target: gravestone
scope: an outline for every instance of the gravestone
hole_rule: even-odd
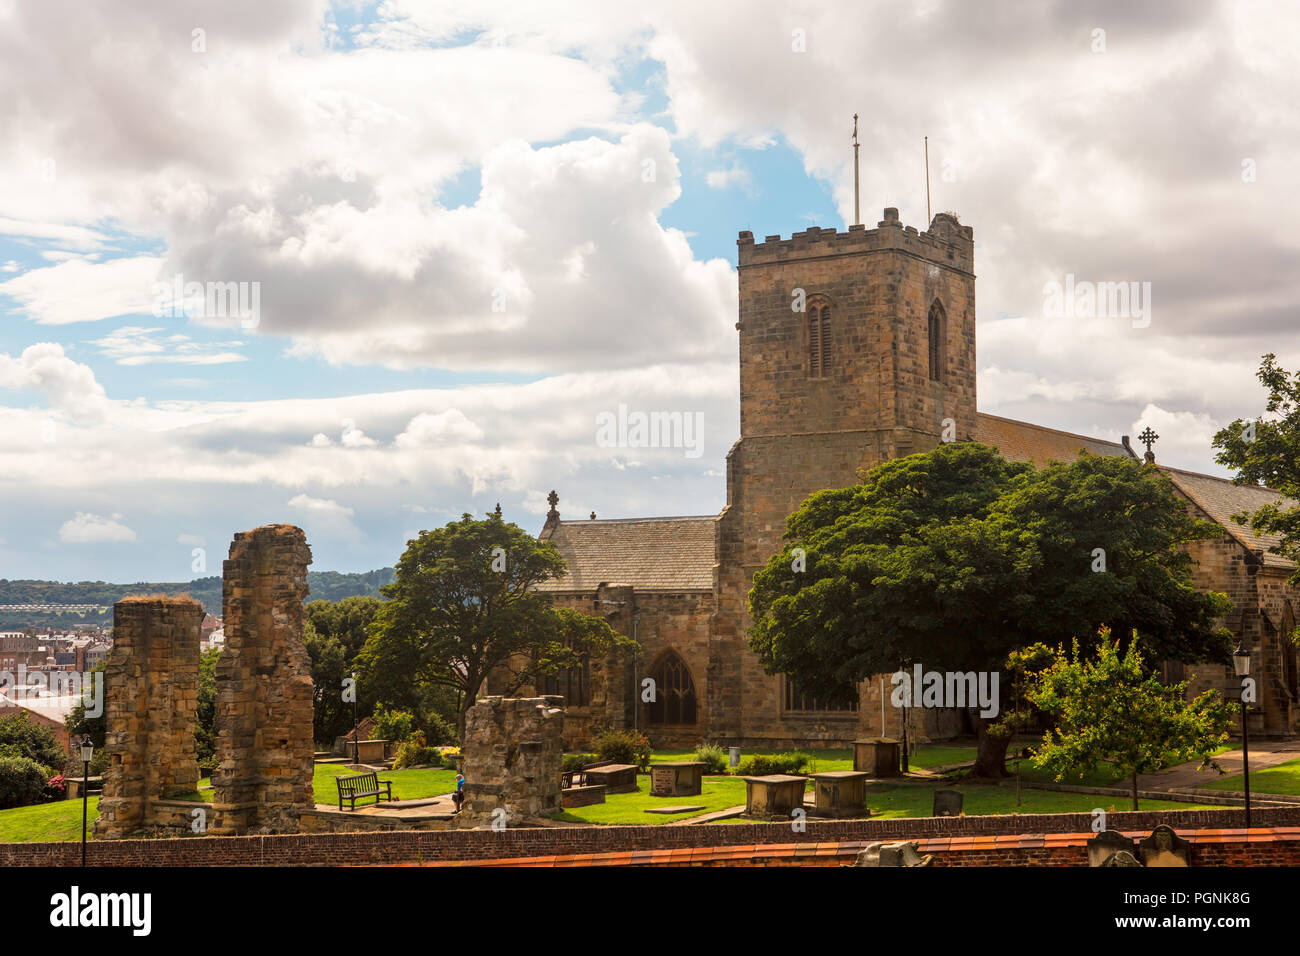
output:
[[[877,842],[871,843],[858,854],[853,867],[927,867],[933,865],[933,856],[929,854],[923,855],[919,854],[919,843],[915,841],[900,841],[891,843]]]
[[[1160,824],[1155,827],[1150,835],[1139,842],[1139,856],[1146,867],[1190,867],[1190,843],[1182,838],[1168,825]]]
[[[864,772],[875,778],[900,777],[900,747],[898,741],[890,738],[869,738],[853,741],[854,763],[854,771]]]
[[[655,764],[651,766],[651,795],[657,797],[666,797],[700,795],[702,791],[702,777],[706,765],[699,761],[680,761]]]
[[[933,811],[932,816],[939,817],[954,817],[962,815],[963,795],[960,791],[948,790],[936,790],[933,796]]]
[[[746,816],[779,817],[788,817],[792,811],[803,807],[807,778],[793,775],[775,774],[760,776],[743,777],[746,783]]]
[[[1143,865],[1127,850],[1119,850],[1100,865],[1103,867],[1140,867]]]
[[[1134,841],[1121,833],[1111,830],[1103,830],[1086,843],[1089,866],[1096,867],[1107,865],[1107,861],[1118,852],[1122,851],[1127,852],[1131,857],[1136,851]]]
[[[837,818],[864,817],[870,815],[865,805],[867,773],[848,771],[831,771],[813,774],[815,800],[812,812],[814,816]]]

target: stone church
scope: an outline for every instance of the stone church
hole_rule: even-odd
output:
[[[703,740],[754,747],[835,746],[866,736],[900,734],[901,711],[889,706],[886,677],[863,681],[856,702],[834,707],[806,695],[782,675],[766,675],[747,645],[747,597],[755,572],[779,549],[786,519],[812,491],[855,484],[859,469],[938,446],[943,430],[993,446],[1009,458],[1043,464],[1091,454],[1136,457],[1126,436],[1120,442],[1078,435],[978,412],[973,231],[947,212],[936,215],[925,232],[901,224],[897,210],[889,207],[875,229],[853,224],[846,232],[816,228],[756,243],[750,231],[738,234],[740,438],[727,454],[727,505],[719,515],[564,521],[554,491],[541,539],[553,542],[567,563],[567,575],[547,585],[557,604],[600,615],[641,645],[636,655],[611,656],[551,679],[536,691],[566,696],[565,744],[580,748],[595,727],[639,727],[659,747],[691,747]],[[1285,582],[1294,565],[1268,550],[1277,542],[1234,523],[1230,516],[1279,498],[1270,490],[1167,467],[1166,472],[1193,512],[1222,526],[1221,537],[1195,545],[1198,585],[1227,593],[1236,606],[1225,623],[1251,652],[1260,692],[1251,730],[1264,735],[1293,734],[1300,723],[1297,648],[1289,641],[1300,591]],[[910,735],[935,739],[966,732],[963,713],[950,711],[911,712]],[[1215,686],[1236,697],[1230,666],[1205,665],[1186,669],[1194,693]],[[655,680],[655,701],[643,702],[638,691],[647,676]],[[804,290],[805,311],[792,310],[794,290]],[[1166,664],[1168,679],[1183,679],[1183,668]]]

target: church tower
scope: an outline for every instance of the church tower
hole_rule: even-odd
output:
[[[788,740],[792,723],[806,730],[803,739],[845,739],[857,732],[858,712],[821,710],[780,679],[765,675],[745,642],[749,616],[745,606],[753,575],[780,547],[786,519],[812,491],[855,484],[859,471],[889,459],[931,449],[945,438],[970,438],[976,425],[975,309],[972,230],[947,213],[937,214],[925,232],[901,225],[897,210],[889,207],[874,231],[855,224],[844,233],[812,227],[785,240],[773,235],[756,244],[749,231],[738,238],[741,437],[727,456],[727,505],[717,521],[715,597],[708,680],[708,728],[715,739]],[[864,728],[880,726],[861,714]]]

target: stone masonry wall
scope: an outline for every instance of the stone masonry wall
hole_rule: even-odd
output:
[[[503,809],[505,826],[518,826],[561,809],[561,786],[563,715],[560,697],[506,698],[491,695],[481,699],[467,711],[462,749],[466,800],[458,823],[462,826],[493,826],[495,810]]]
[[[108,766],[95,829],[97,839],[116,839],[166,823],[155,811],[156,800],[197,790],[199,776],[194,735],[198,691],[200,627],[205,614],[202,604],[187,597],[130,597],[114,604],[114,642],[105,673]]]
[[[301,529],[290,525],[269,525],[235,535],[223,572],[223,614],[226,643],[216,669],[217,696],[216,705],[218,770],[213,774],[214,796],[212,834],[292,832],[298,828],[298,812],[314,808],[311,782],[313,761],[313,690],[309,657],[303,645],[303,600],[308,592],[306,572],[312,557]]]

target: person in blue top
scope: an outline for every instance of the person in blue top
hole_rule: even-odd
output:
[[[461,811],[465,796],[464,791],[465,778],[463,773],[458,772],[456,778],[456,789],[452,796],[455,807],[454,813],[458,813]]]

